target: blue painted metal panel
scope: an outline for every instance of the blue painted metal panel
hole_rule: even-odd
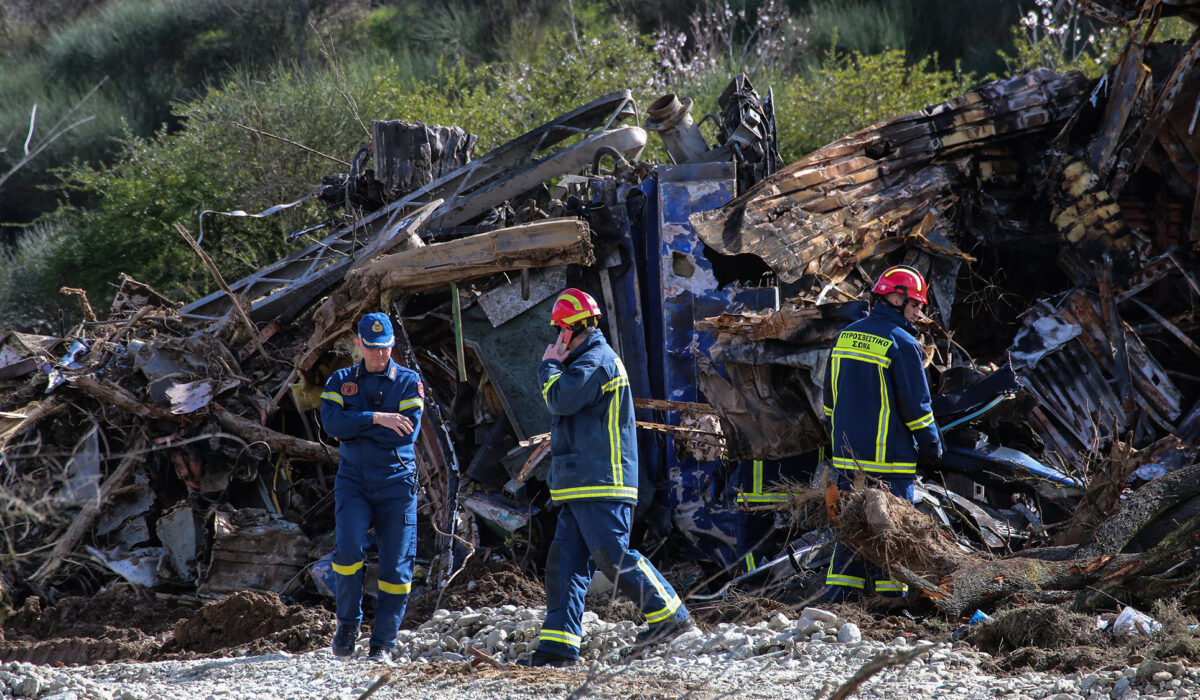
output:
[[[778,308],[777,289],[730,287],[718,291],[711,264],[704,256],[704,248],[689,220],[691,213],[719,208],[736,195],[735,171],[732,163],[699,163],[656,167],[656,226],[649,226],[646,235],[648,277],[654,278],[651,289],[658,297],[658,304],[647,303],[645,309],[661,308],[660,323],[647,323],[649,349],[663,348],[650,377],[661,381],[662,397],[678,401],[706,401],[697,388],[700,358],[706,358],[716,337],[695,330],[695,321],[725,312]],[[666,444],[665,464],[671,486],[669,496],[674,523],[704,558],[732,565],[737,559],[737,511],[733,496],[737,485],[727,483],[720,461],[700,462],[677,451],[674,439]],[[668,413],[668,423],[678,424],[679,414]]]

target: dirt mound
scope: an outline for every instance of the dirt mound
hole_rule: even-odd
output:
[[[497,607],[508,604],[532,607],[545,606],[545,590],[538,580],[509,561],[499,560],[487,560],[472,558],[444,591],[435,590],[411,595],[402,629],[414,629],[430,618],[437,607],[450,610],[459,610],[466,608]]]
[[[163,646],[163,653],[184,657],[208,655],[218,651],[224,656],[238,654],[260,654],[278,651],[302,652],[320,648],[329,643],[336,626],[335,616],[324,609],[284,604],[275,593],[247,592],[234,594],[204,606],[195,615],[176,624],[173,630],[173,639]]]
[[[644,617],[636,604],[623,595],[604,594],[587,598],[585,609],[594,613],[601,619],[607,622],[619,622],[628,620],[640,624],[644,621]],[[544,600],[540,605],[545,605]]]
[[[780,612],[793,617],[795,613],[791,605],[772,599],[756,597],[734,591],[711,603],[688,604],[689,609],[693,617],[702,627],[709,628],[721,623],[727,623],[748,626],[770,618]]]
[[[163,640],[168,637],[173,626],[196,610],[199,604],[191,600],[157,594],[140,587],[124,585],[112,587],[89,597],[69,597],[44,610],[39,599],[30,596],[19,611],[10,616],[0,630],[0,660],[76,664],[124,660],[147,660],[158,658]]]
[[[42,664],[88,664],[104,661],[135,661],[267,653],[281,650],[300,652],[327,645],[336,623],[332,614],[319,608],[285,606],[275,593],[242,592],[200,607],[199,601],[160,594],[135,586],[117,586],[88,597],[65,598],[56,605],[43,610],[40,601],[33,597],[0,628],[0,661],[19,660]]]

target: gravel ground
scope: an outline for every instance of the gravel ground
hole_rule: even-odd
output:
[[[500,662],[526,657],[535,645],[543,610],[505,606],[495,609],[439,611],[418,630],[401,632],[399,664],[393,667],[365,660],[362,648],[353,659],[336,659],[329,651],[201,660],[111,664],[58,668],[15,662],[0,665],[0,696],[37,700],[221,700],[226,698],[301,699],[406,698],[410,697],[482,699],[563,696],[617,698],[771,698],[828,697],[871,660],[907,652],[916,658],[883,669],[858,687],[858,698],[1078,698],[1200,697],[1200,670],[1151,660],[1120,671],[1065,676],[1031,673],[1005,678],[986,675],[978,670],[989,657],[966,646],[898,638],[890,644],[862,640],[858,628],[826,611],[810,608],[794,619],[781,614],[751,627],[724,624],[709,632],[694,631],[633,660],[620,656],[638,630],[632,622],[608,623],[585,613],[583,657],[588,663],[572,669],[529,669],[466,664],[468,646],[490,653]]]

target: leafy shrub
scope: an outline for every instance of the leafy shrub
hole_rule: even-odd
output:
[[[822,65],[807,75],[788,78],[777,92],[776,115],[780,141],[780,150],[785,162],[791,162],[845,135],[886,119],[937,103],[966,91],[974,81],[973,76],[956,69],[952,71],[937,70],[935,56],[926,57],[910,64],[905,51],[894,49],[868,55],[857,52],[842,54],[831,48],[826,54]]]
[[[55,317],[64,300],[57,292],[62,282],[51,273],[54,258],[59,255],[68,239],[61,221],[46,220],[28,228],[13,246],[0,247],[0,328],[17,328],[45,332],[54,332],[48,322]]]
[[[191,299],[211,289],[213,283],[172,225],[179,221],[196,236],[200,211],[260,210],[277,203],[291,201],[319,185],[322,174],[346,170],[344,166],[275,139],[240,128],[239,124],[300,143],[335,158],[347,159],[370,134],[349,96],[368,101],[377,67],[364,61],[345,65],[317,67],[303,72],[294,66],[277,68],[261,78],[240,70],[220,89],[210,89],[200,100],[176,107],[186,127],[176,133],[144,138],[126,132],[120,160],[112,166],[85,166],[61,172],[65,184],[86,194],[96,202],[91,208],[67,208],[60,214],[67,218],[69,243],[54,254],[50,272],[99,294],[123,271],[180,299]],[[301,206],[265,220],[235,219],[212,214],[204,217],[204,246],[228,279],[235,280],[287,253],[286,234],[311,223],[322,215],[315,206]]]

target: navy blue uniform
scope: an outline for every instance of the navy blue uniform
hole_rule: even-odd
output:
[[[379,547],[379,595],[370,646],[388,649],[393,647],[411,588],[416,546],[417,480],[413,444],[419,432],[425,392],[416,373],[390,360],[385,372],[369,373],[361,363],[332,373],[322,394],[321,413],[324,431],[340,440],[340,464],[335,482],[336,538],[333,565],[336,577],[337,616],[340,624],[358,625],[362,619],[363,565],[369,527],[374,524]],[[413,423],[413,431],[408,436],[372,423],[372,412],[404,413]]]
[[[913,327],[899,311],[881,302],[875,304],[869,316],[851,324],[839,334],[827,364],[824,387],[824,409],[832,442],[832,461],[839,475],[839,488],[847,488],[853,472],[860,470],[885,481],[893,494],[911,499],[918,457],[935,459],[941,455],[940,439],[931,408],[930,393],[923,366],[923,354]],[[865,570],[845,548],[838,545],[825,580],[829,587],[863,589],[866,581]],[[876,592],[903,592],[904,586],[877,573],[874,583]]]
[[[547,560],[547,612],[539,638],[539,651],[577,659],[582,639],[581,621],[585,594],[597,567],[640,607],[650,627],[672,620],[683,621],[689,615],[677,593],[648,560],[629,546],[632,509],[637,500],[637,451],[633,402],[625,367],[599,331],[594,330],[563,362],[542,360],[537,372],[546,405],[552,415],[551,436],[552,461],[548,479],[552,499],[561,505],[555,535]]]

